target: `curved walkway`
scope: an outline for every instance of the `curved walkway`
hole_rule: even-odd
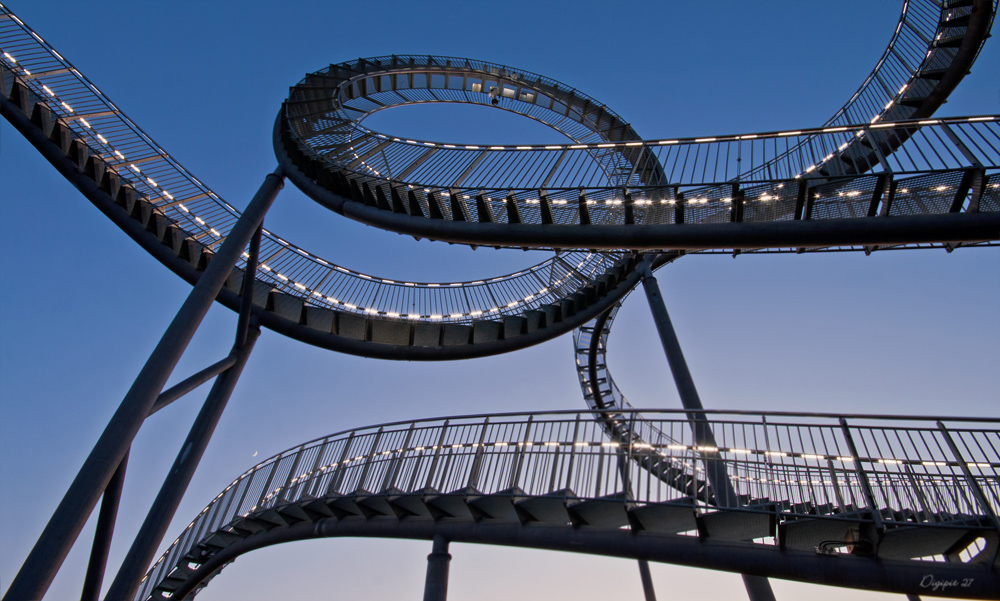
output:
[[[453,541],[512,545],[619,556],[898,593],[930,594],[920,583],[926,574],[972,583],[946,594],[966,598],[993,598],[1000,583],[997,551],[1000,540],[999,420],[803,414],[705,413],[720,447],[697,447],[683,411],[617,410],[609,420],[645,423],[645,440],[611,441],[589,411],[454,417],[389,424],[345,432],[308,442],[260,462],[226,487],[175,540],[146,577],[135,599],[163,599],[196,591],[240,554],[263,546],[315,537],[356,536],[431,539],[438,533]],[[701,480],[708,463],[722,459],[743,506],[724,509],[702,499],[698,488],[677,483]]]

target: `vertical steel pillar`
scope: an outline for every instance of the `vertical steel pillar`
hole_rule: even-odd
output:
[[[651,272],[650,260],[641,262],[639,268],[643,278],[643,287],[683,406],[687,412],[697,446],[717,448],[713,432],[703,412],[703,406],[689,370],[657,283]],[[724,507],[738,507],[739,501],[722,460],[717,459],[714,452],[702,452],[706,465],[706,473],[718,504]],[[743,579],[750,601],[776,601],[767,578],[743,574]]]
[[[237,363],[217,378],[138,533],[105,597],[106,601],[128,601],[135,595],[143,575],[151,563],[191,479],[196,469],[258,337],[260,330],[252,326],[242,348],[233,349],[238,353]]]
[[[126,453],[103,494],[94,539],[85,577],[80,601],[98,601],[102,584],[113,534],[124,481],[128,457]]]
[[[4,601],[13,601],[41,599],[44,595],[131,444],[139,429],[191,339],[230,274],[283,184],[283,175],[279,167],[274,173],[269,174],[207,267],[153,351],[53,514],[4,597]]]
[[[428,560],[423,601],[446,601],[447,597],[448,573],[451,556],[448,552],[448,541],[441,535],[435,535],[433,539],[432,553],[428,555]]]

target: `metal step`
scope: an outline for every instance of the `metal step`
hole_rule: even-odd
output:
[[[943,555],[954,547],[961,539],[974,530],[962,528],[936,527],[923,526],[925,527],[904,527],[885,530],[878,549],[878,556],[887,559],[907,559],[937,555]]]
[[[626,507],[626,496],[624,492],[618,492],[595,499],[586,500],[570,505],[568,509],[574,524],[608,528],[619,528],[629,523]]]
[[[572,521],[568,508],[568,505],[579,501],[576,495],[571,489],[564,489],[542,496],[532,497],[516,502],[516,507],[529,517],[534,521],[558,524],[566,524]]]
[[[696,530],[698,526],[693,504],[688,500],[680,500],[653,504],[635,507],[629,511],[629,519],[631,524],[647,531],[672,534]]]
[[[776,516],[772,513],[756,513],[748,511],[719,511],[699,516],[704,530],[703,534],[712,539],[730,541],[745,541],[772,536],[776,534]]]

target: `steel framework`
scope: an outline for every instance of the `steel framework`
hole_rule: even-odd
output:
[[[392,55],[333,64],[294,85],[276,120],[272,140],[279,166],[241,214],[176,162],[64,58],[8,10],[0,5],[0,110],[59,172],[132,238],[195,288],[134,384],[4,599],[40,598],[103,492],[102,516],[84,594],[97,598],[120,486],[131,441],[144,418],[214,376],[217,384],[106,598],[181,598],[196,591],[238,554],[269,544],[314,536],[364,535],[434,539],[426,595],[444,599],[449,541],[474,541],[580,551],[741,571],[752,599],[769,598],[766,575],[901,592],[996,596],[1000,493],[997,420],[935,418],[936,424],[887,425],[871,416],[717,414],[703,410],[651,272],[689,252],[803,252],[995,245],[1000,236],[1000,116],[931,117],[973,64],[992,26],[997,4],[982,0],[939,2],[907,1],[886,51],[855,95],[821,128],[685,139],[645,139],[603,103],[557,81],[519,69],[470,59]],[[210,503],[141,581],[262,326],[316,346],[369,357],[426,360],[460,359],[512,351],[575,330],[574,343],[588,413],[477,416],[374,427],[307,443],[251,468]],[[397,281],[358,272],[317,257],[261,227],[262,219],[286,177],[314,200],[349,218],[402,233],[461,244],[553,249],[555,256],[529,269],[489,280],[439,283]],[[397,105],[440,102],[490,105],[541,122],[571,140],[555,145],[479,146],[392,137],[364,126],[366,116]],[[644,284],[686,412],[636,412],[607,373],[604,351],[613,318],[626,294]],[[213,299],[240,313],[232,355],[167,391],[163,386]],[[963,583],[957,588],[924,586],[930,565],[936,578]]]

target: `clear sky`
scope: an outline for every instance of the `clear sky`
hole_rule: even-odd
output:
[[[507,2],[93,3],[11,0],[8,6],[97,85],[157,142],[231,204],[242,208],[275,163],[270,141],[272,123],[288,88],[309,71],[359,56],[418,53],[473,57],[516,66],[563,81],[608,104],[646,137],[709,135],[818,126],[847,100],[878,60],[896,24],[899,2],[870,2]],[[925,251],[765,256],[689,256],[659,272],[658,277],[704,403],[711,408],[999,416],[1000,252],[992,248]],[[0,132],[0,590],[5,590],[63,493],[190,287],[139,248],[70,186],[3,119]],[[226,485],[261,458],[331,432],[388,420],[495,411],[582,408],[569,335],[511,355],[453,363],[393,363],[334,354],[264,332],[167,535],[167,543]],[[198,599],[420,598],[428,543],[346,539],[294,543],[248,554],[229,567]],[[507,273],[539,258],[519,251],[472,250],[380,232],[327,212],[288,185],[266,221],[268,229],[331,261],[386,277],[447,281]],[[641,599],[638,571],[633,561],[469,545],[452,545],[451,599]],[[199,407],[203,392],[183,399],[147,421],[134,444],[110,566],[120,561]],[[610,368],[632,404],[675,409],[679,403],[640,294],[620,312],[610,343]],[[486,142],[553,139],[550,134],[489,112],[399,109],[376,126],[433,139]],[[1000,113],[1000,48],[994,38],[940,115]],[[746,598],[738,576],[654,564],[652,573],[660,598]],[[178,380],[227,354],[232,342],[235,314],[216,306],[175,373]],[[78,598],[93,526],[92,520],[45,598]],[[778,599],[876,599],[880,595],[775,581]]]

